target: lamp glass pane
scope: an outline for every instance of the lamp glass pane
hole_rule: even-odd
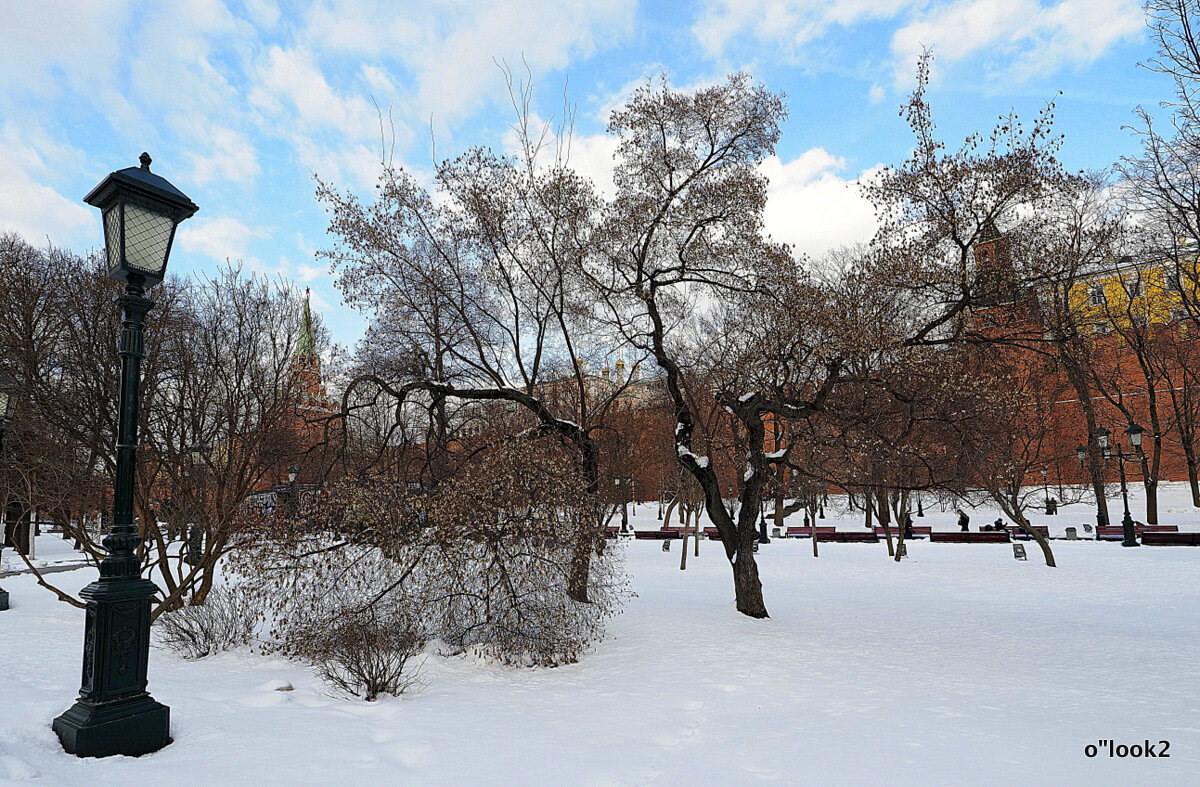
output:
[[[120,225],[121,207],[119,203],[108,208],[103,215],[103,219],[107,254],[109,267],[114,267],[120,263],[121,249],[121,230]]]
[[[132,270],[160,277],[165,269],[167,248],[175,222],[170,218],[130,203],[125,203],[125,260],[128,267]]]

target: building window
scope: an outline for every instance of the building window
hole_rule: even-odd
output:
[[[1136,276],[1130,278],[1125,281],[1126,290],[1129,298],[1137,298],[1143,296],[1143,288],[1140,276]]]
[[[1103,335],[1109,333],[1110,327],[1107,322],[1099,322],[1094,325],[1094,331],[1096,334]]]
[[[1103,285],[1095,285],[1089,288],[1089,298],[1091,306],[1099,306],[1105,304],[1105,297]]]
[[[1167,267],[1164,271],[1164,281],[1167,289],[1179,292],[1183,291],[1180,274],[1178,271]]]

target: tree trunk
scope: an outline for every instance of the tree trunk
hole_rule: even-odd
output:
[[[1021,528],[1033,538],[1040,545],[1047,567],[1056,567],[1056,563],[1048,539],[1030,525],[1023,515],[1015,519]]]
[[[753,618],[767,618],[768,614],[764,602],[756,563],[753,557],[752,548],[748,543],[742,545],[733,563],[733,572],[736,602],[738,611]]]
[[[599,498],[599,459],[597,447],[591,437],[581,433],[574,439],[580,451],[583,476],[587,486],[587,495],[592,504],[590,510],[594,512],[594,517],[586,517],[580,522],[570,566],[567,591],[570,598],[581,603],[589,603],[588,586],[591,559],[604,537],[604,525]]]
[[[577,539],[571,561],[570,572],[568,580],[568,596],[575,601],[583,603],[591,603],[588,594],[588,583],[591,555],[595,548],[592,538],[580,535]]]
[[[1187,467],[1188,479],[1192,497],[1192,503],[1193,507],[1200,508],[1200,468],[1190,448],[1185,448],[1187,455]]]

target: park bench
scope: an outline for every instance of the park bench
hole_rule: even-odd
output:
[[[796,537],[812,537],[814,528],[811,526],[793,526],[787,528],[787,537],[791,538]],[[836,532],[836,527],[817,527],[816,531],[819,536],[831,534]]]
[[[635,531],[635,539],[652,540],[678,539],[682,537],[682,530],[670,529],[659,529],[661,530]]]
[[[879,538],[874,532],[868,531],[835,531],[831,533],[824,532],[824,528],[818,528],[816,537],[818,542],[868,543],[874,543],[878,542]]]
[[[1009,533],[1002,531],[993,531],[971,532],[952,531],[950,532],[931,532],[930,537],[930,542],[959,543],[1010,543]]]
[[[1140,536],[1146,533],[1178,533],[1178,525],[1150,525],[1135,523],[1135,535]],[[1098,538],[1102,540],[1122,540],[1124,536],[1124,525],[1106,525],[1097,527]]]
[[[1017,525],[1009,525],[1008,529],[1012,538],[1019,540],[1032,540],[1032,536]],[[1045,538],[1049,538],[1049,526],[1033,525],[1031,529],[1035,530]]]
[[[910,538],[927,538],[932,531],[931,526],[914,526],[912,529],[913,534]],[[883,537],[886,535],[885,530],[882,526],[875,526],[874,530],[875,536]],[[893,539],[899,536],[899,529],[895,526],[889,527]]]
[[[1200,532],[1151,531],[1146,531],[1142,536],[1142,545],[1183,545],[1200,546]]]
[[[720,535],[719,530],[715,527],[708,527],[703,529],[703,533],[711,540],[720,540]]]

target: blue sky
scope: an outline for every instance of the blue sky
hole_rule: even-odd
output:
[[[202,210],[181,228],[170,269],[186,276],[212,270],[226,258],[309,287],[336,340],[351,345],[362,332],[363,319],[341,304],[333,279],[313,253],[326,245],[326,216],[314,198],[313,174],[366,195],[382,160],[378,105],[395,122],[395,161],[427,178],[433,154],[445,158],[478,143],[502,149],[511,142],[512,110],[496,60],[532,73],[537,116],[550,121],[562,113],[564,93],[576,110],[572,163],[603,185],[614,145],[603,134],[607,113],[649,76],[665,70],[677,86],[701,86],[742,68],[787,97],[789,111],[776,157],[763,166],[771,181],[768,231],[809,254],[871,236],[873,215],[851,186],[864,171],[903,159],[911,143],[898,109],[911,82],[920,47],[932,46],[936,59],[931,101],[942,132],[951,141],[1013,109],[1029,117],[1060,90],[1056,125],[1067,137],[1063,158],[1071,168],[1102,168],[1138,149],[1127,125],[1137,104],[1152,108],[1169,95],[1169,82],[1136,66],[1152,54],[1138,0],[711,0],[683,3],[624,0],[471,0],[275,2],[271,0],[43,0],[0,0],[0,230],[82,251],[101,243],[99,215],[80,200],[108,171],[134,165],[142,149],[152,153],[155,169],[190,196]]]

